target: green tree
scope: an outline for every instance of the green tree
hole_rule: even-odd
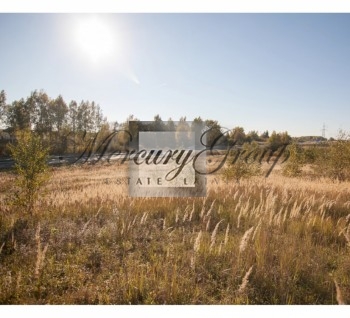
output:
[[[223,169],[223,178],[226,180],[234,180],[238,182],[242,179],[248,179],[254,176],[259,176],[261,173],[261,165],[257,162],[253,162],[244,160],[244,159],[239,157],[234,163],[229,163],[227,167]]]
[[[0,126],[5,123],[6,107],[6,94],[4,90],[3,89],[0,93]]]
[[[246,138],[246,135],[244,131],[244,128],[242,127],[237,126],[232,130],[230,134],[229,139],[236,144],[241,145],[245,142]]]
[[[107,119],[103,117],[103,114],[102,109],[99,104],[95,105],[95,117],[94,119],[95,131],[99,131],[101,128],[107,124]]]
[[[269,134],[268,130],[267,130],[263,132],[260,136],[261,139],[265,140],[269,138]]]
[[[86,101],[82,101],[78,107],[77,114],[77,129],[81,132],[92,132],[94,127],[94,122],[91,105],[90,102]]]
[[[200,116],[195,118],[194,118],[191,124],[191,131],[195,133],[195,148],[198,149],[202,149],[203,145],[204,144],[202,143],[207,144],[205,139],[205,137],[203,141],[202,137],[204,132],[204,122]]]
[[[195,118],[194,118],[191,124],[191,130],[194,131],[198,131],[200,132],[203,128],[204,123],[201,117],[200,116]]]
[[[77,120],[78,106],[76,101],[72,100],[69,105],[68,108],[68,125],[70,130],[72,134],[72,136],[73,150],[72,148],[73,153],[76,153],[76,146],[77,140],[76,142],[77,126]]]
[[[14,101],[8,108],[7,119],[7,125],[11,127],[12,130],[18,130],[29,129],[31,125],[30,118],[30,112],[28,108],[28,103],[25,102],[23,98],[18,101]]]
[[[296,143],[291,143],[287,148],[288,153],[289,151],[289,157],[287,161],[284,165],[282,169],[282,173],[287,176],[294,177],[295,177],[301,174],[302,170],[303,157],[303,153],[301,147]]]
[[[67,106],[61,95],[60,94],[57,98],[51,101],[50,110],[51,113],[53,126],[59,136],[62,126],[66,123],[67,119],[68,108]]]
[[[316,161],[315,170],[317,171],[321,171],[323,175],[335,180],[344,181],[350,179],[350,135],[343,131],[340,131],[337,140],[328,143],[328,148],[322,148],[323,151],[319,151],[319,155]]]
[[[206,139],[206,143],[208,147],[213,147],[217,146],[224,145],[227,139],[225,135],[221,132],[221,127],[217,120],[216,120],[209,119],[205,121],[205,125],[208,129],[206,134],[205,135]]]
[[[259,136],[257,131],[251,131],[247,133],[246,137],[246,141],[249,142],[255,141],[259,141],[262,139]]]
[[[176,127],[175,137],[176,145],[182,147],[186,147],[191,146],[188,137],[188,135],[190,131],[190,127],[187,121],[186,122],[186,117],[181,117]]]
[[[159,114],[155,115],[153,120],[154,122],[152,126],[153,126],[154,131],[165,131],[166,129],[166,127],[164,123]]]
[[[171,117],[170,117],[167,122],[166,125],[166,129],[169,131],[175,131],[176,129],[175,124]]]
[[[14,194],[14,198],[13,202],[15,205],[25,207],[28,213],[32,215],[35,211],[35,207],[39,197],[40,191],[45,182],[49,177],[47,160],[48,158],[49,149],[43,145],[41,138],[37,134],[27,130],[16,132],[16,143],[8,145],[9,150],[12,157],[15,162],[15,170],[17,177],[15,182],[17,189]]]
[[[303,164],[315,164],[316,161],[318,157],[319,153],[318,149],[316,145],[311,145],[313,146],[308,146],[303,149]]]
[[[268,141],[269,142],[269,146],[272,151],[276,151],[281,146],[289,144],[291,142],[291,138],[287,132],[280,133],[276,133],[276,131],[273,131]]]
[[[227,161],[227,166],[223,170],[222,176],[226,180],[235,180],[238,182],[242,179],[248,179],[252,177],[261,175],[261,166],[260,161],[256,160],[255,155],[259,150],[259,145],[255,142],[249,143],[245,143],[243,146],[243,151],[236,149],[231,152],[229,157]]]
[[[35,111],[36,115],[35,122],[35,130],[41,135],[43,135],[47,133],[52,131],[52,120],[50,112],[50,99],[47,94],[43,91],[39,91],[41,92],[35,92],[35,95],[32,97],[35,98],[36,109]]]
[[[292,139],[290,135],[289,135],[287,131],[286,131],[282,133],[280,133],[280,136],[282,145],[288,144],[291,143]]]

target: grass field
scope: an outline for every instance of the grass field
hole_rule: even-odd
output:
[[[126,165],[100,164],[87,166],[54,168],[36,215],[30,216],[8,205],[7,199],[11,192],[14,176],[9,172],[0,172],[0,303],[5,304],[269,304],[329,304],[346,303],[350,298],[350,182],[338,183],[325,179],[285,178],[276,169],[269,178],[255,177],[239,182],[224,183],[219,174],[208,177],[207,198],[130,198],[127,194],[127,185],[118,181],[127,175]]]

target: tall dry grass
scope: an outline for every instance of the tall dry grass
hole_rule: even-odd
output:
[[[29,219],[24,219],[21,211],[11,209],[6,200],[14,177],[9,173],[1,173],[0,193],[0,303],[5,304],[184,304],[326,304],[348,303],[350,288],[349,235],[350,231],[350,183],[334,183],[325,179],[315,181],[298,178],[293,179],[282,177],[277,170],[269,179],[258,177],[226,184],[218,175],[208,177],[208,194],[206,198],[131,198],[127,196],[127,183],[117,181],[127,176],[126,167],[117,164],[56,168],[47,187],[48,195],[40,203],[40,213]]]

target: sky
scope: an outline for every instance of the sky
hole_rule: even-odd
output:
[[[28,96],[32,91],[42,89],[52,98],[62,95],[66,102],[88,100],[98,102],[108,120],[122,122],[131,114],[142,120],[151,120],[158,113],[164,121],[170,118],[177,121],[182,115],[191,121],[196,117],[218,120],[223,127],[232,128],[241,125],[247,133],[252,130],[263,131],[288,131],[292,136],[321,135],[322,126],[326,124],[326,137],[335,137],[340,129],[350,131],[350,14],[290,14],[195,13],[123,14],[19,14],[1,13],[0,18],[0,90],[5,90],[8,102]]]

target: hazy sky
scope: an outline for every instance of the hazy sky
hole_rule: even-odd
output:
[[[61,94],[67,102],[71,100],[93,100],[99,103],[109,120],[124,121],[129,114],[134,114],[139,120],[152,120],[154,115],[159,114],[164,121],[171,117],[176,120],[183,116],[190,120],[198,116],[207,119],[216,119],[225,127],[243,126],[247,132],[251,130],[287,131],[294,136],[303,135],[320,135],[323,123],[327,126],[326,137],[335,136],[339,128],[350,131],[350,14],[100,14],[0,14],[0,88],[6,91],[9,102],[29,95],[30,91],[44,89],[51,98]]]

